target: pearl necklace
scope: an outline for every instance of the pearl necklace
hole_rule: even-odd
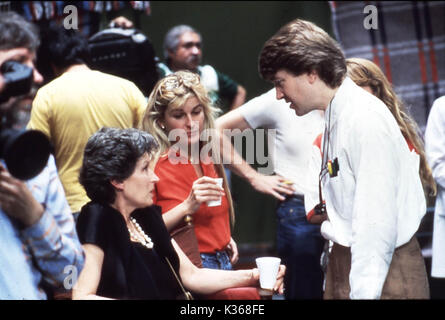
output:
[[[150,237],[146,235],[146,234],[141,227],[134,218],[130,218],[130,220],[133,225],[138,232],[135,234],[131,229],[127,227],[128,230],[130,234],[131,239],[136,241],[140,243],[144,246],[149,249],[152,249],[154,244],[153,243]]]

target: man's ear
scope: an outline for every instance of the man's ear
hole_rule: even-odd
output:
[[[116,188],[117,191],[122,191],[124,187],[124,183],[121,181],[115,180],[111,180],[110,182],[112,186]]]
[[[167,49],[168,56],[170,59],[174,59],[172,58],[176,55],[175,54],[176,49],[173,50]]]
[[[312,71],[308,73],[308,79],[310,84],[313,84],[318,78],[318,73],[314,70],[312,70]]]

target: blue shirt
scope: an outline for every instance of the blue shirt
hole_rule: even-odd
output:
[[[0,208],[0,299],[47,299],[46,294],[39,285],[43,278],[49,285],[59,288],[71,289],[73,283],[83,267],[84,261],[84,254],[76,233],[74,220],[64,194],[63,188],[58,176],[53,156],[51,156],[46,167],[40,174],[26,183],[36,200],[44,206],[45,210],[40,219],[33,225],[24,229],[19,229],[16,224]]]

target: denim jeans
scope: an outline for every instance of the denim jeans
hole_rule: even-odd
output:
[[[230,190],[232,189],[231,182],[231,170],[229,168],[225,167],[224,166],[225,175],[226,173],[227,183]]]
[[[217,269],[226,270],[232,270],[232,267],[229,256],[228,256],[227,252],[223,251],[217,251],[215,254],[203,253],[200,254],[202,260],[202,264],[203,268]]]
[[[290,300],[301,299],[322,299],[323,295],[323,273],[320,264],[320,258],[323,250],[324,242],[320,232],[320,225],[311,224],[307,222],[303,198],[293,196],[279,203],[276,210],[278,223],[277,230],[277,248],[278,254],[282,260],[282,264],[286,264],[286,272],[284,280],[285,292],[285,298]]]

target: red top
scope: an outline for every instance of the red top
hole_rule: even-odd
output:
[[[161,207],[163,214],[183,202],[189,195],[194,181],[199,178],[192,164],[186,159],[181,159],[183,163],[172,163],[167,155],[163,155],[159,160],[156,165],[154,172],[158,176],[160,181],[156,183],[153,200],[155,204]],[[208,207],[206,203],[201,204],[198,210],[192,215],[195,227],[195,231],[198,242],[199,251],[203,253],[213,253],[216,251],[224,250],[230,240],[231,234],[230,230],[229,207],[226,196],[222,196],[222,201],[220,206],[212,207]],[[204,176],[217,178],[218,176],[213,163],[206,164],[201,162],[201,168]]]

